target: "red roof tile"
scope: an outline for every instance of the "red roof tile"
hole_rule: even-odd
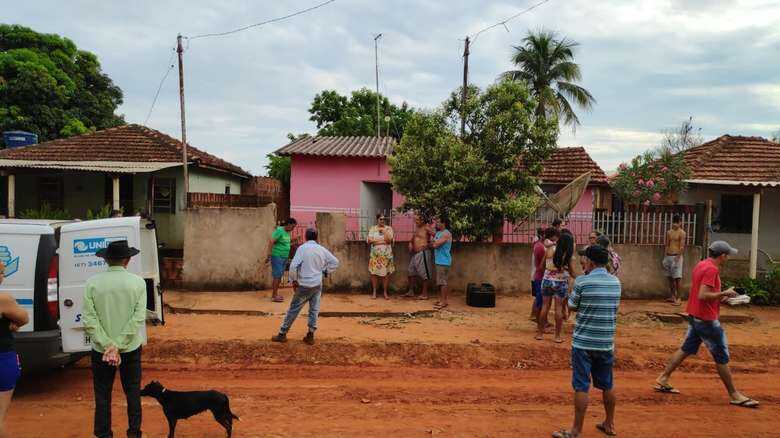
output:
[[[336,157],[355,157],[378,158],[385,157],[391,154],[396,141],[391,137],[347,136],[313,136],[299,139],[277,150],[276,155],[306,155]]]
[[[154,129],[135,124],[129,124],[78,136],[55,140],[25,147],[0,150],[0,160],[53,161],[75,161],[140,162],[180,162],[182,157],[180,141]],[[237,166],[198,149],[188,144],[188,158],[198,165],[212,168],[249,178],[250,174]]]
[[[780,144],[761,137],[750,137],[726,135],[683,152],[685,161],[692,173],[691,180],[727,181],[733,182],[756,183],[780,182]]]
[[[557,148],[553,153],[549,159],[544,162],[542,173],[538,176],[542,183],[547,184],[567,184],[579,176],[589,171],[591,172],[591,184],[604,185],[608,185],[608,179],[605,173],[589,155],[583,147],[568,147],[564,148]]]

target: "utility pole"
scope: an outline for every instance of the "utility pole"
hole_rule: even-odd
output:
[[[177,37],[177,48],[179,72],[179,83],[180,105],[181,124],[182,146],[182,152],[183,172],[184,184],[185,206],[188,206],[189,183],[188,176],[188,158],[187,151],[186,128],[185,110],[184,87],[183,60],[182,36],[179,34]]]
[[[380,97],[379,92],[378,59],[378,39],[382,37],[382,32],[374,37],[375,47],[375,71],[376,83],[377,105],[376,103],[377,111],[377,132],[376,136],[380,138]]]
[[[464,60],[463,81],[462,95],[461,110],[461,140],[465,137],[466,109],[467,94],[468,84],[468,62],[469,52],[470,38],[467,36],[465,39],[464,53],[463,56]]]

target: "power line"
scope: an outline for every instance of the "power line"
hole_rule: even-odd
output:
[[[173,58],[176,53],[173,49],[172,52],[167,64],[168,64],[168,68],[164,74],[159,84],[154,97],[146,118],[144,122],[145,126],[150,118],[164,83],[174,66],[172,62]]]
[[[328,0],[318,4],[309,8],[305,9],[280,17],[249,25],[225,32],[204,34],[197,35],[192,37],[187,37],[188,41],[201,38],[216,37],[224,36],[236,33],[253,28],[276,22],[288,19],[311,11],[325,6],[336,1],[337,0]]]
[[[509,31],[506,25],[508,22],[524,14],[533,10],[550,1],[551,0],[543,0],[509,17],[505,19],[487,27],[477,32],[471,36],[472,43],[475,42],[476,38],[482,33],[492,29],[499,26],[503,26]]]

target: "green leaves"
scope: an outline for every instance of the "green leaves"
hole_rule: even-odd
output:
[[[451,220],[453,234],[477,240],[487,240],[503,226],[505,220],[517,221],[535,211],[537,200],[533,190],[535,182],[534,172],[538,172],[540,163],[550,156],[557,139],[557,120],[538,119],[534,114],[536,104],[523,82],[503,81],[483,91],[470,85],[465,113],[467,130],[464,140],[459,137],[461,110],[458,102],[460,90],[454,91],[439,111],[414,114],[407,123],[404,134],[390,161],[394,189],[406,197],[404,208],[428,218],[445,215]]]
[[[590,110],[596,101],[589,91],[574,83],[580,81],[582,76],[579,65],[574,62],[574,50],[579,44],[567,38],[559,38],[554,32],[542,30],[538,32],[530,32],[523,40],[523,44],[516,47],[511,59],[518,69],[505,72],[500,76],[505,79],[522,80],[528,83],[537,102],[536,114],[541,117],[556,116],[566,124],[575,127],[580,123],[570,101],[583,109]]]
[[[387,134],[397,139],[401,138],[406,123],[413,112],[405,102],[399,107],[390,103],[388,99],[366,88],[362,88],[352,92],[350,97],[343,96],[334,90],[326,90],[316,95],[309,110],[311,115],[310,120],[316,123],[318,130],[318,135],[333,136],[376,136],[377,98],[380,104],[380,132],[383,136]]]
[[[629,204],[637,206],[642,205],[648,206],[654,203],[659,203],[670,196],[678,194],[686,188],[686,181],[690,176],[690,170],[684,162],[682,154],[673,154],[666,150],[658,154],[650,151],[636,157],[629,163],[622,163],[619,167],[617,173],[611,182],[613,188],[619,197]]]
[[[100,69],[100,65],[94,54],[78,50],[72,41],[55,35],[40,34],[22,26],[0,24],[0,107],[0,130],[20,129],[36,133],[41,141],[81,134],[92,130],[103,129],[124,123],[123,117],[115,115],[114,111],[122,102],[122,92]]]
[[[290,187],[291,167],[291,157],[287,156],[281,156],[273,154],[266,155],[269,161],[265,166],[269,177],[277,179],[286,187]]]

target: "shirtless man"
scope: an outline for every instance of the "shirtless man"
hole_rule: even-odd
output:
[[[675,305],[680,305],[681,302],[679,294],[681,280],[683,275],[683,254],[685,249],[686,233],[681,227],[681,219],[679,215],[674,215],[672,221],[672,226],[666,235],[666,247],[665,256],[663,260],[663,267],[669,282],[670,296],[666,301]]]
[[[428,300],[428,283],[432,276],[433,264],[430,255],[430,240],[434,233],[429,224],[425,223],[421,217],[417,216],[415,219],[416,229],[413,238],[409,244],[409,249],[411,256],[408,271],[408,290],[404,297],[414,297],[415,282],[415,277],[419,277],[422,283],[422,291],[419,299],[424,300]]]

